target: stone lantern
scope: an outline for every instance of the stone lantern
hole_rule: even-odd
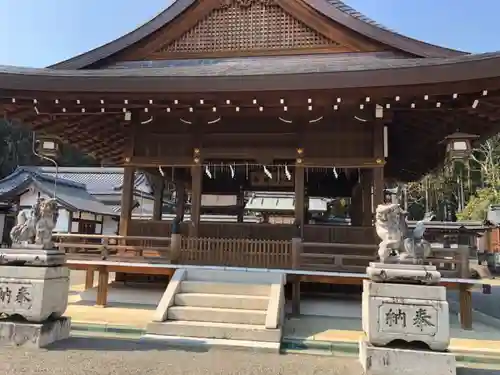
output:
[[[458,132],[454,133],[449,135],[442,141],[447,144],[446,145],[447,158],[451,160],[467,160],[471,154],[473,149],[472,142],[480,137],[476,135]]]

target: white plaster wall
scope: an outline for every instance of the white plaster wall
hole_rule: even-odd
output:
[[[3,213],[0,213],[0,243],[1,241],[3,232],[5,223],[5,216],[7,216]]]
[[[108,216],[104,216],[103,219],[103,235],[114,235],[117,233],[118,227],[118,223],[117,221],[112,219],[112,217]]]

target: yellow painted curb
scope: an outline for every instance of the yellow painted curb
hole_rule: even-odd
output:
[[[469,339],[451,338],[450,345],[450,350],[455,351],[470,351],[490,353],[496,353],[500,354],[500,341],[490,340],[481,340]],[[336,330],[327,330],[327,331],[316,334],[307,338],[309,340],[327,342],[336,342],[357,343],[364,332],[358,331]]]

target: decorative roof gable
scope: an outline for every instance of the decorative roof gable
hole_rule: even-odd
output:
[[[223,54],[229,51],[235,56],[240,52],[253,55],[266,54],[265,51],[272,51],[276,54],[294,53],[298,50],[317,52],[332,52],[393,50],[407,56],[426,57],[448,57],[461,55],[465,53],[422,42],[393,32],[358,12],[340,0],[175,0],[172,5],[150,21],[126,35],[91,51],[51,66],[55,69],[74,69],[107,67],[111,62],[175,57],[192,54]]]
[[[317,48],[340,47],[341,44],[326,37],[285,11],[276,0],[224,0],[193,27],[186,31],[176,40],[167,42],[154,52],[166,55],[193,53],[242,52],[254,52],[294,50]]]

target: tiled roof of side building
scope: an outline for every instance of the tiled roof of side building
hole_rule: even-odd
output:
[[[124,171],[123,168],[101,167],[61,167],[57,169],[57,177],[82,184],[86,186],[87,190],[90,194],[111,194],[120,193],[122,188]],[[135,190],[148,194],[151,194],[151,189],[144,174],[140,173],[136,173],[135,180]],[[34,168],[44,174],[54,177],[56,176],[56,167],[28,167]]]
[[[49,175],[44,174],[32,168],[18,167],[13,173],[0,181],[0,200],[8,201],[15,197],[23,193],[32,186],[42,193],[48,196],[54,196],[60,205],[72,211],[81,211],[107,215],[116,215],[113,211],[92,196],[86,189],[84,184],[79,183],[61,178],[56,179]]]

